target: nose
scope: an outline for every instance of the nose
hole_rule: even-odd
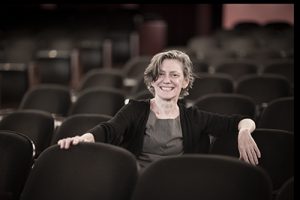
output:
[[[171,81],[170,82],[170,77],[167,75],[165,75],[163,79],[163,82],[166,83],[170,83]]]

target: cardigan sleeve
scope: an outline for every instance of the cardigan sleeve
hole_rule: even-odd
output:
[[[128,138],[135,138],[134,133],[136,133],[136,129],[143,129],[139,125],[144,123],[142,123],[146,115],[150,103],[146,103],[141,101],[130,100],[128,104],[124,105],[115,115],[113,118],[106,122],[103,122],[98,125],[90,130],[89,132],[93,134],[97,142],[101,142],[110,143],[115,145],[119,145],[123,142],[128,140]],[[134,140],[136,139],[131,139]]]
[[[211,135],[215,137],[222,137],[228,135],[237,135],[238,131],[238,125],[241,120],[245,118],[246,118],[246,116],[238,115],[237,114],[233,115],[227,115],[215,113],[208,112],[197,109],[194,109],[194,122],[199,124],[201,131],[205,133],[206,134]]]
[[[117,145],[121,142],[123,135],[126,133],[132,122],[132,118],[134,114],[134,106],[132,102],[127,103],[129,104],[123,106],[115,115],[113,118],[106,122],[103,122],[99,124],[93,128],[88,131],[94,135],[96,143],[97,142],[102,142],[109,143]]]

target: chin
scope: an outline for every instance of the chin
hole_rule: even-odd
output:
[[[160,98],[166,101],[171,101],[175,99],[178,99],[177,96],[160,96]]]

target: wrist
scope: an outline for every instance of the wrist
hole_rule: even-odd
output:
[[[251,134],[251,130],[248,128],[241,128],[239,131],[239,135],[244,134],[249,134],[250,135]]]
[[[95,142],[93,134],[89,133],[86,133],[81,136],[84,141],[89,142]]]

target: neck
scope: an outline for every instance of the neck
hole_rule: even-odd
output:
[[[155,98],[151,99],[151,110],[155,113],[158,118],[176,118],[179,114],[179,108],[177,104],[177,100],[165,100],[158,98]]]

